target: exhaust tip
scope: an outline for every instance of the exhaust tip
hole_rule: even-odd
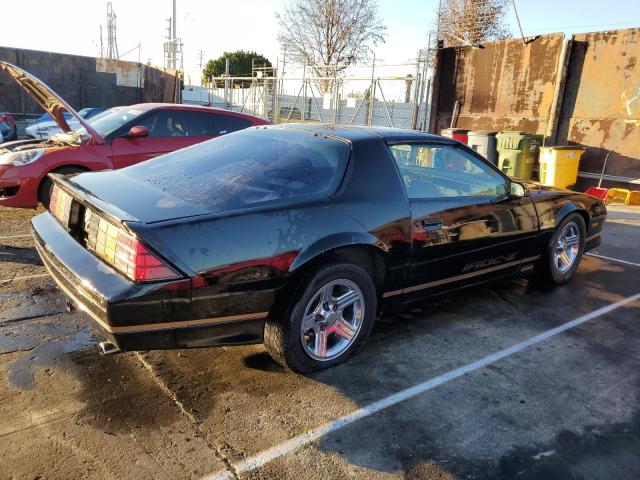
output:
[[[107,356],[105,355],[109,355],[121,352],[120,348],[113,344],[112,342],[108,341],[103,341],[98,344],[99,349],[101,354]]]
[[[71,313],[75,311],[76,309],[75,305],[69,300],[67,298],[66,303],[66,308],[67,312]]]

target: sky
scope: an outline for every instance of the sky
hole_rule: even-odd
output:
[[[278,25],[275,12],[280,11],[287,0],[239,0],[233,1],[177,0],[177,33],[184,45],[185,80],[197,85],[199,78],[200,49],[204,51],[204,61],[220,56],[223,52],[241,49],[258,51],[275,63],[282,60],[282,53],[277,39]],[[12,2],[13,7],[1,9],[0,45],[5,46],[92,56],[100,56],[100,24],[106,41],[106,0],[31,0],[25,9]],[[640,0],[515,0],[525,36],[556,32],[572,33],[622,28],[640,27]],[[123,60],[138,61],[138,52],[142,62],[163,66],[163,43],[172,7],[172,0],[112,0],[117,19],[117,35],[119,52]],[[378,0],[379,12],[387,28],[386,42],[375,47],[377,64],[394,65],[410,64],[415,60],[417,51],[426,46],[428,33],[433,27],[438,0]],[[509,9],[506,20],[515,36],[519,34],[513,10]],[[412,73],[413,68],[408,65],[396,67],[398,74]]]

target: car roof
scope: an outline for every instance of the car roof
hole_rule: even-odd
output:
[[[220,114],[236,116],[251,119],[259,118],[242,113],[229,110],[215,108],[206,106],[189,104],[161,103],[140,103],[127,106],[127,108],[133,108],[146,111],[157,109],[179,110],[200,111],[211,113],[220,113]]]
[[[350,142],[354,142],[361,140],[370,139],[372,136],[380,138],[388,143],[405,142],[434,141],[455,144],[459,144],[456,140],[449,138],[436,135],[421,131],[388,127],[368,126],[358,126],[323,124],[297,123],[290,123],[267,127],[274,128],[292,130],[302,130],[314,133],[328,135],[341,138]]]

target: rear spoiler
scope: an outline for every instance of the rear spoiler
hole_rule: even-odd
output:
[[[117,224],[121,224],[124,222],[139,222],[139,220],[128,213],[111,204],[104,201],[92,194],[93,193],[72,182],[72,178],[76,175],[81,175],[81,173],[70,175],[63,175],[56,173],[49,173],[48,176],[52,181],[56,185],[64,190],[82,205],[91,209],[112,223]]]

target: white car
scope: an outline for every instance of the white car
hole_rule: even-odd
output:
[[[26,128],[25,131],[26,135],[32,138],[39,139],[46,139],[53,135],[62,133],[62,131],[56,122],[52,120],[48,121],[38,122]],[[77,112],[82,118],[88,120],[107,110],[103,108],[84,108]],[[73,117],[68,118],[65,116],[69,127],[71,130],[75,130],[81,127],[80,123]]]

